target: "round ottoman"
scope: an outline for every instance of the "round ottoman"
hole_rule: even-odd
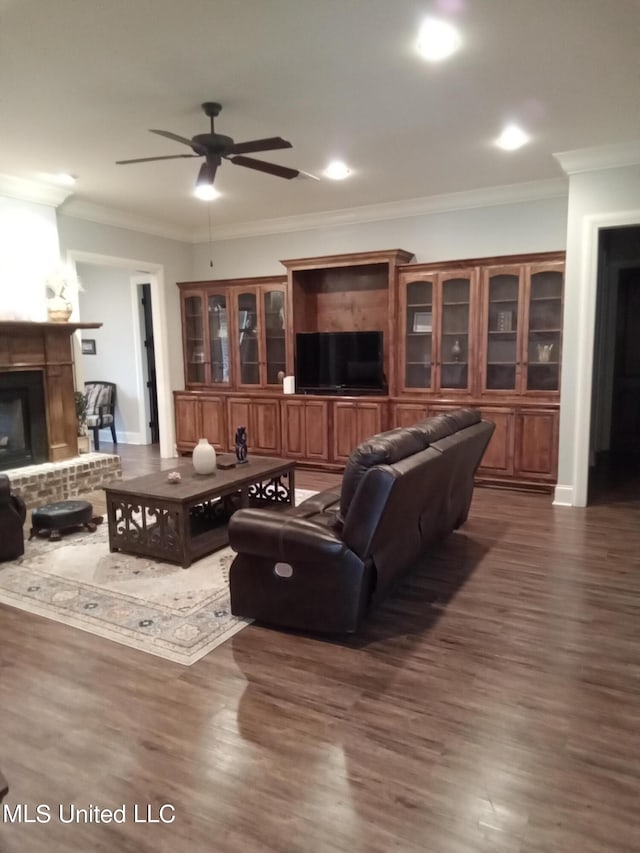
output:
[[[32,511],[31,522],[30,539],[36,535],[48,536],[52,540],[60,539],[62,533],[80,527],[84,528],[94,533],[97,525],[102,522],[102,517],[93,515],[93,508],[91,502],[80,500],[63,500],[40,507]]]

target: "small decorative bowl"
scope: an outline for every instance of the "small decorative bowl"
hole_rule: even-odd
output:
[[[168,473],[167,478],[168,482],[172,484],[178,484],[181,480],[181,473],[177,471],[172,471]]]

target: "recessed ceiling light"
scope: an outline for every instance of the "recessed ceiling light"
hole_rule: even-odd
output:
[[[461,43],[461,38],[459,33],[453,25],[446,21],[433,18],[427,18],[420,29],[417,42],[417,49],[421,56],[429,61],[435,62],[448,58],[458,49]]]
[[[351,171],[345,163],[341,161],[335,160],[330,163],[324,171],[325,176],[333,180],[340,180],[344,179],[350,175]]]
[[[505,127],[496,141],[496,145],[504,150],[510,151],[518,149],[527,143],[530,138],[521,128],[514,124],[512,124]]]
[[[210,184],[200,184],[195,187],[193,195],[203,201],[211,201],[219,197],[220,193],[216,190],[214,186]]]

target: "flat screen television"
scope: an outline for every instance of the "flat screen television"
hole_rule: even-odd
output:
[[[355,331],[351,332],[320,332],[298,333],[296,337],[296,363],[295,370],[297,391],[304,393],[384,393],[386,389],[383,362],[383,331]]]

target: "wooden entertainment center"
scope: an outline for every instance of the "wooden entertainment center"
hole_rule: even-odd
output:
[[[478,473],[478,483],[548,490],[556,483],[563,301],[564,253],[558,252],[417,265],[409,251],[392,250],[281,261],[287,275],[180,283],[186,391],[174,391],[177,448],[188,453],[203,436],[219,450],[231,450],[238,425],[247,425],[251,453],[295,459],[298,465],[339,471],[358,442],[380,431],[410,424],[425,417],[461,406],[474,406],[497,426]],[[383,330],[384,336],[384,365],[388,393],[362,396],[283,394],[282,376],[295,374],[295,337],[298,332]]]

